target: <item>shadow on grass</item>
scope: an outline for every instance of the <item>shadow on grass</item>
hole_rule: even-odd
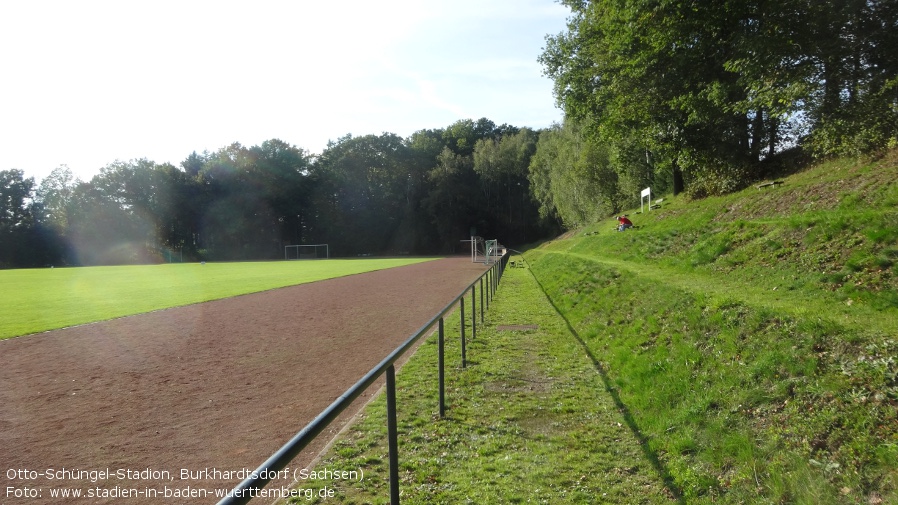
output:
[[[540,281],[531,273],[533,278],[556,312],[564,321],[569,331],[576,339],[592,362],[595,368],[600,375],[606,391],[610,394],[617,408],[624,418],[626,423],[636,438],[645,456],[650,462],[668,490],[680,504],[685,504],[682,491],[677,485],[671,475],[657,455],[649,446],[647,438],[643,435],[627,406],[622,401],[616,389],[612,384],[606,370],[574,328],[570,322],[558,308],[554,301],[549,297]]]

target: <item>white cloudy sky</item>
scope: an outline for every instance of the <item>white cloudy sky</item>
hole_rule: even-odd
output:
[[[94,0],[1,0],[0,13],[0,169],[19,168],[38,181],[63,163],[86,180],[111,161],[143,158],[177,165],[193,151],[215,150],[236,141],[250,146],[275,137],[316,154],[344,134],[362,135],[389,132],[405,137],[420,129],[445,127],[460,119],[490,118],[493,122],[540,128],[562,119],[555,105],[550,83],[536,60],[545,45],[545,35],[562,32],[569,11],[552,0],[255,0],[251,1],[161,0],[98,1]]]

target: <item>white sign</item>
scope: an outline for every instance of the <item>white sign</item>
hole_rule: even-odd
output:
[[[651,189],[649,188],[645,188],[641,193],[641,213],[644,212],[644,208],[643,203],[645,198],[648,197],[650,208],[649,206],[649,210],[651,210]]]

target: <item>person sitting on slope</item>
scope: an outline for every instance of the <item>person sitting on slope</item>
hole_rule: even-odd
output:
[[[624,231],[629,228],[633,228],[633,223],[625,216],[627,215],[622,215],[617,217],[618,223],[619,221],[618,231]]]

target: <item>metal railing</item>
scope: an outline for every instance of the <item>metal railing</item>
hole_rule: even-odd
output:
[[[399,505],[398,444],[396,404],[395,362],[436,325],[438,326],[439,410],[441,419],[445,415],[444,332],[444,318],[458,303],[460,310],[460,334],[462,368],[467,367],[465,325],[465,297],[471,293],[471,305],[472,339],[476,339],[476,286],[480,285],[480,319],[483,324],[485,311],[498,288],[508,258],[506,254],[466,288],[441,311],[337,399],[261,465],[246,479],[231,490],[226,497],[219,501],[217,505],[234,505],[247,503],[283,469],[331,423],[378,379],[385,374],[386,382],[390,493],[392,505]]]

